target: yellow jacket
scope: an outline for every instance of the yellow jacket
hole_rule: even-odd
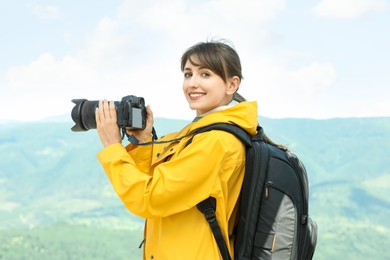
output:
[[[217,202],[216,214],[225,239],[229,236],[230,246],[230,254],[234,255],[233,248],[234,237],[232,235],[237,210],[236,205],[243,179],[245,167],[245,147],[235,136],[223,131],[211,131],[196,135],[191,144],[185,147],[190,137],[186,137],[176,142],[137,147],[129,144],[125,149],[121,144],[114,144],[105,148],[98,153],[98,158],[102,165],[116,192],[128,209],[133,213],[146,219],[144,259],[194,260],[203,259],[212,260],[221,258],[218,248],[209,225],[202,214],[196,207],[199,202],[211,196],[216,198]],[[210,124],[223,122],[237,124],[253,136],[256,132],[257,120],[257,102],[242,102],[229,108],[206,115],[197,121],[191,123],[178,132],[161,137],[158,141],[172,140],[186,135],[193,130]]]

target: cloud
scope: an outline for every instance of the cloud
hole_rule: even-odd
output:
[[[309,65],[289,73],[292,83],[297,86],[297,90],[299,88],[304,96],[311,96],[313,93],[318,92],[324,88],[330,86],[335,82],[336,78],[336,73],[333,67],[330,63],[324,63],[314,62]]]
[[[44,53],[36,60],[25,66],[15,67],[9,69],[7,73],[9,86],[11,89],[20,90],[50,90],[76,88],[81,86],[86,87],[98,85],[99,80],[104,76],[99,74],[88,65],[83,62],[83,61],[71,56],[66,56],[60,59],[56,59],[51,53]]]
[[[205,35],[211,37],[215,36],[246,35],[245,31],[250,31],[254,29],[260,33],[262,29],[262,25],[274,19],[285,7],[285,0],[260,0],[256,1],[250,0],[234,1],[236,0],[193,1],[173,0],[168,2],[163,0],[141,2],[133,0],[125,0],[120,12],[119,19],[124,22],[129,22],[128,19],[134,20],[148,30],[157,31],[163,35],[164,34],[178,42],[192,43],[197,39],[205,39]]]
[[[323,115],[324,111],[316,110],[319,106],[316,104],[323,93],[333,88],[337,80],[337,73],[332,64],[327,62],[313,61],[307,62],[308,55],[301,53],[293,56],[294,64],[290,64],[291,58],[290,51],[281,57],[276,58],[276,56],[268,57],[264,57],[260,60],[245,61],[248,68],[246,72],[246,77],[243,82],[239,92],[245,97],[250,100],[257,100],[259,104],[259,114],[271,117],[323,117],[329,115]],[[297,63],[302,64],[299,66],[293,66]]]
[[[122,32],[124,26],[115,20],[104,16],[93,31],[86,34],[84,46],[75,52],[59,57],[50,52],[43,53],[35,60],[25,65],[12,67],[8,69],[6,75],[8,82],[8,88],[12,90],[28,90],[53,91],[91,89],[97,90],[105,88],[114,84],[123,85],[123,81],[128,81],[128,76],[123,74],[132,74],[127,70],[138,65],[136,60],[131,58],[137,54],[131,34]]]
[[[84,48],[78,52],[78,55],[95,67],[104,67],[105,69],[113,67],[116,68],[129,65],[132,61],[131,57],[137,55],[136,41],[134,36],[135,34],[129,30],[126,26],[118,20],[107,17],[104,17],[97,25],[94,31],[87,35]]]
[[[117,99],[130,94],[144,96],[154,111],[155,116],[177,118],[191,118],[194,113],[188,109],[177,109],[188,106],[181,91],[182,76],[179,69],[179,60],[183,50],[196,42],[206,40],[208,36],[222,36],[234,42],[242,60],[245,79],[240,90],[248,99],[261,100],[261,107],[266,107],[268,116],[282,116],[287,114],[285,108],[274,100],[281,100],[287,102],[297,95],[309,99],[334,83],[337,75],[331,64],[312,60],[306,53],[290,51],[284,54],[282,59],[268,56],[266,46],[273,42],[275,36],[267,31],[266,24],[276,18],[285,8],[285,0],[245,1],[205,1],[200,5],[191,1],[143,1],[125,0],[116,16],[102,18],[93,30],[86,34],[84,46],[76,51],[59,57],[50,52],[43,53],[35,60],[26,65],[11,67],[7,73],[8,87],[16,92],[22,91],[28,96],[37,93],[45,100],[44,104],[35,102],[29,109],[37,117],[46,107],[50,107],[50,113],[59,113],[62,106],[69,111],[71,106],[70,98],[96,99],[100,98]],[[290,68],[289,62],[299,61],[300,67]],[[302,111],[308,111],[302,103]],[[28,102],[29,98],[22,102]]]
[[[238,3],[234,1],[205,1],[201,6],[190,1],[175,0],[167,2],[162,0],[141,2],[132,0],[125,0],[115,17],[103,17],[92,31],[87,33],[84,46],[76,52],[59,57],[49,52],[41,54],[37,59],[26,65],[12,67],[7,71],[9,89],[34,89],[47,90],[64,88],[68,89],[87,88],[101,88],[105,86],[115,84],[122,86],[135,81],[137,85],[152,81],[150,77],[142,79],[140,75],[153,73],[158,78],[164,78],[167,71],[160,68],[170,66],[177,70],[179,57],[184,49],[192,44],[218,32],[222,35],[247,35],[252,38],[252,43],[259,43],[258,37],[265,41],[268,35],[264,33],[253,34],[251,30],[261,31],[261,24],[273,19],[285,7],[284,0],[245,1]],[[34,6],[35,13],[48,18],[59,14],[58,8],[51,6]],[[206,16],[210,19],[199,19],[200,16]],[[233,12],[239,8],[240,12]]]
[[[149,24],[150,26],[159,28],[163,27],[168,28],[177,27],[181,25],[185,28],[189,23],[193,29],[195,24],[201,26],[207,24],[211,26],[216,23],[218,27],[222,24],[227,25],[233,25],[248,24],[252,23],[259,24],[273,20],[285,7],[285,0],[262,0],[258,1],[246,0],[239,1],[231,0],[223,0],[205,1],[201,4],[197,3],[195,4],[190,1],[175,0],[168,2],[162,0],[154,1],[153,5],[146,7],[145,12],[138,18],[145,24]],[[206,17],[209,19],[199,19],[199,13],[202,17]],[[130,4],[127,11],[132,11],[134,8],[129,8]],[[131,0],[126,3],[132,3],[135,2]],[[202,28],[207,30],[208,27]]]
[[[56,6],[51,5],[45,6],[36,5],[32,7],[31,6],[34,15],[43,20],[51,20],[56,19],[60,17],[60,12],[58,7]]]
[[[351,19],[358,18],[386,11],[389,9],[389,2],[386,0],[322,0],[319,4],[312,9],[315,14],[321,17],[329,18],[334,19]]]

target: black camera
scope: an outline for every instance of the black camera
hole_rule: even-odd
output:
[[[114,101],[117,113],[117,123],[120,129],[125,129],[131,130],[144,129],[146,126],[146,111],[144,99],[142,97],[138,97],[131,95],[122,98],[121,101]],[[99,101],[89,101],[86,99],[73,99],[72,101],[75,105],[71,112],[71,116],[75,124],[71,129],[73,132],[87,131],[90,129],[96,129],[96,125],[95,112],[99,104]]]

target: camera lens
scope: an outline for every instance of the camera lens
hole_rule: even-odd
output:
[[[72,102],[75,103],[75,107],[72,109],[71,116],[75,124],[71,129],[73,131],[77,132],[82,131],[86,131],[90,129],[96,129],[95,111],[99,101],[89,101],[86,99],[73,99]]]
[[[124,129],[124,128],[133,130],[134,129],[144,129],[146,125],[146,111],[144,99],[140,97],[130,95],[123,97],[121,101],[114,101],[115,107],[117,114],[117,124],[119,128]],[[96,109],[99,105],[99,101],[90,101],[86,99],[73,99],[72,101],[75,105],[71,112],[71,116],[75,124],[71,129],[72,131],[77,132],[87,131],[91,129],[96,129],[97,126],[95,112],[96,114]]]

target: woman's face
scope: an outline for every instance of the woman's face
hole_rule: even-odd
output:
[[[228,104],[232,99],[233,94],[237,89],[234,85],[233,79],[228,79],[226,83],[224,81],[221,77],[209,69],[201,66],[197,66],[191,63],[188,59],[183,70],[184,75],[183,88],[184,94],[192,110],[196,110],[197,116],[201,115],[217,107]],[[198,59],[191,55],[191,59],[194,63],[199,64]]]

